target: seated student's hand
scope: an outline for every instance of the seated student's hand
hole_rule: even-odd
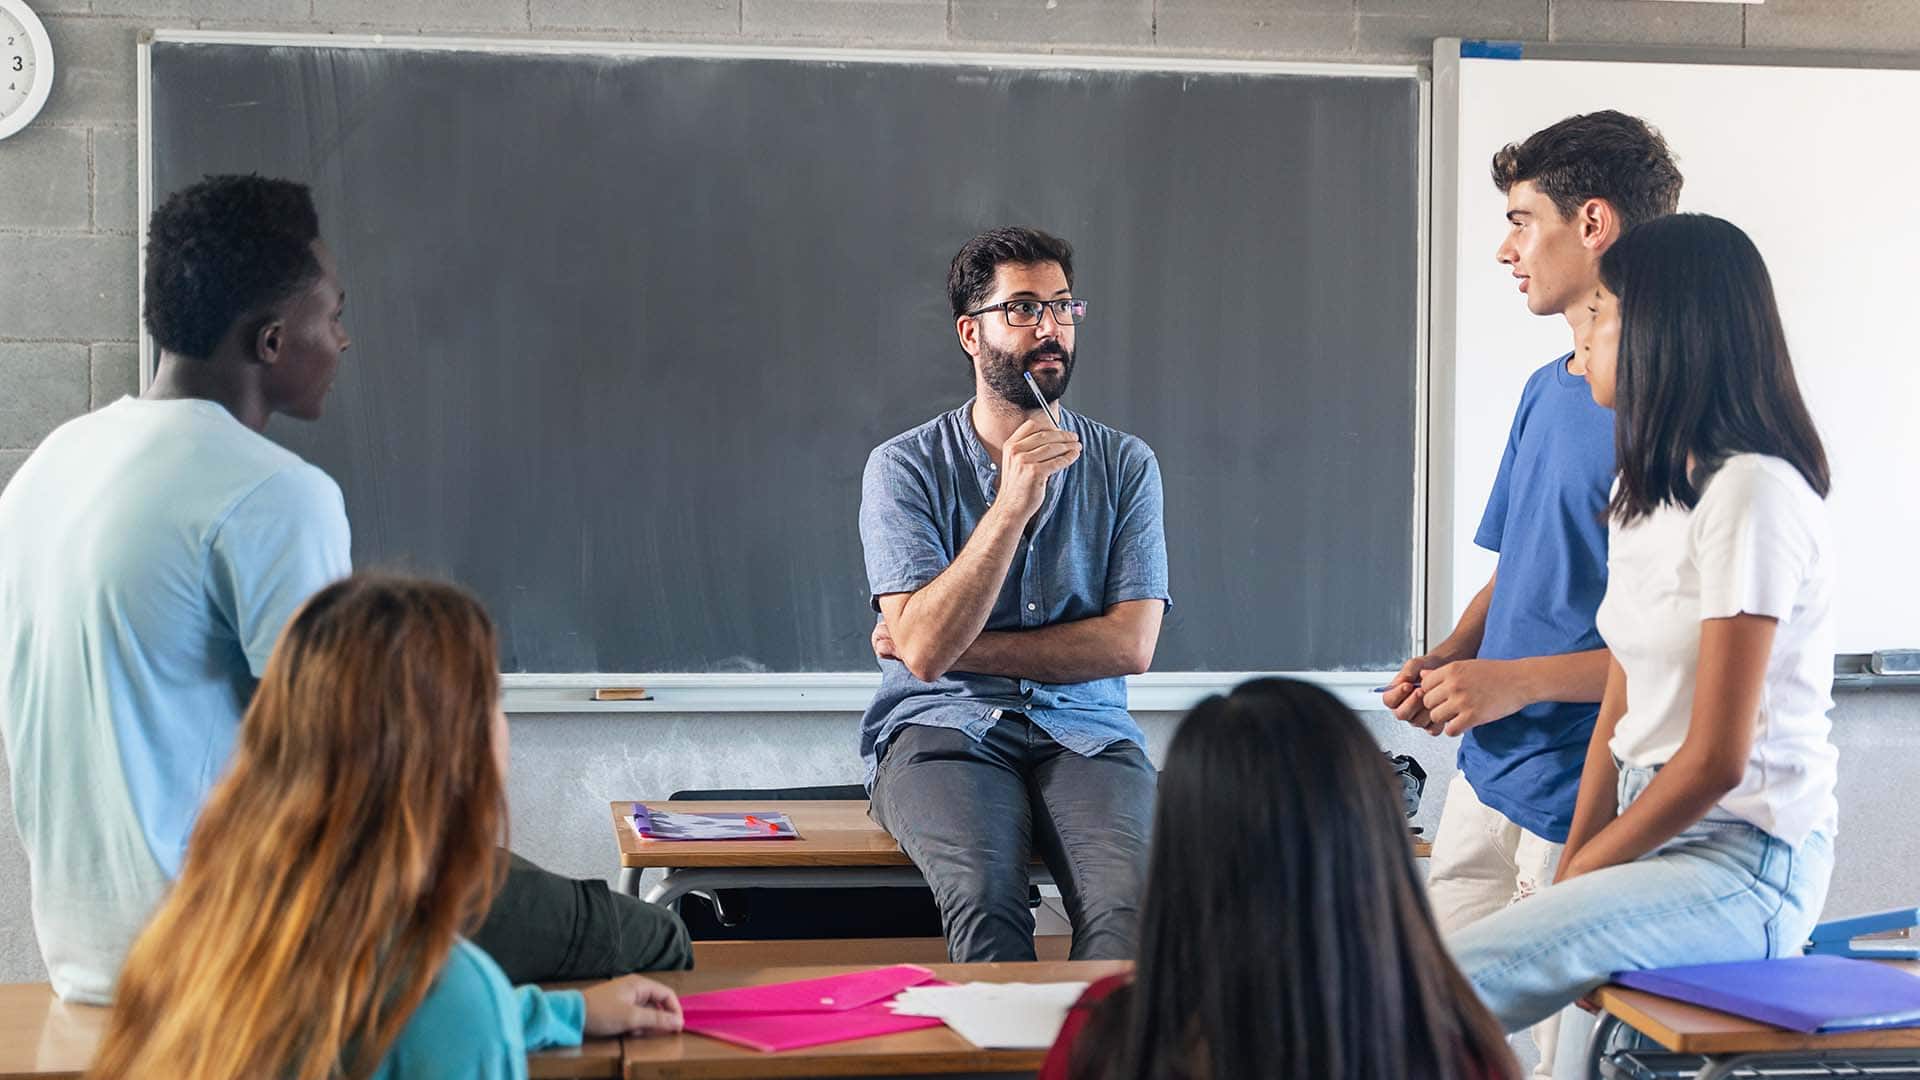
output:
[[[871,636],[871,644],[876,658],[883,660],[898,660],[896,648],[884,620],[880,619],[876,623]]]
[[[582,990],[585,1007],[584,1035],[591,1037],[668,1034],[680,1031],[683,1026],[682,1010],[677,996],[671,989],[653,980],[637,975],[628,975]]]
[[[1420,678],[1420,695],[1433,724],[1440,726],[1447,735],[1459,735],[1473,728],[1512,715],[1530,702],[1509,661],[1473,659],[1457,661],[1423,673]]]
[[[1422,673],[1443,666],[1447,661],[1433,653],[1410,659],[1392,679],[1383,695],[1383,704],[1398,719],[1433,735],[1440,735],[1444,725],[1435,722],[1430,714],[1420,682]]]

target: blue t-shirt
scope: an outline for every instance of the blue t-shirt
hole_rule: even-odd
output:
[[[1567,371],[1568,355],[1537,370],[1527,382],[1475,543],[1500,555],[1479,658],[1514,659],[1568,654],[1604,647],[1594,621],[1605,591],[1608,538],[1605,511],[1615,471],[1614,413],[1594,403],[1586,380]],[[1481,802],[1530,832],[1556,843],[1567,840],[1578,784],[1598,710],[1597,703],[1542,703],[1531,704],[1512,716],[1471,730],[1462,738],[1458,764]]]
[[[1145,441],[1061,408],[1060,423],[1082,439],[1082,458],[1048,480],[1046,497],[1019,545],[984,630],[1019,631],[1099,616],[1116,603],[1148,599],[1169,601],[1161,480],[1157,459]],[[872,596],[917,591],[940,575],[969,540],[997,491],[999,473],[972,425],[970,402],[888,441],[871,453],[864,475],[859,524]],[[1127,710],[1127,688],[1121,676],[1068,685],[951,670],[933,683],[919,681],[898,660],[885,660],[880,688],[862,720],[862,752],[871,786],[885,742],[901,724],[962,729],[977,741],[996,723],[1002,710],[1024,714],[1065,748],[1089,757],[1115,741],[1146,742]]]

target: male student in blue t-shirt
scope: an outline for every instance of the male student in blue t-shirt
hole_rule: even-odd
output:
[[[62,999],[107,1003],[129,945],[178,872],[199,810],[232,754],[243,715],[281,629],[314,592],[350,571],[349,531],[341,491],[326,474],[262,435],[274,414],[317,420],[349,339],[341,323],[345,293],[304,185],[255,176],[210,177],[170,197],[153,215],[148,240],[144,318],[162,354],[147,391],[64,424],[44,441],[0,494],[0,713],[16,819],[30,867],[32,916],[52,985]],[[690,963],[686,932],[672,913],[608,891],[604,882],[567,880],[516,858],[475,939],[518,981],[595,977]]]
[[[1500,557],[1495,572],[1439,647],[1404,664],[1382,700],[1397,717],[1434,734],[1460,735],[1459,773],[1447,793],[1430,863],[1429,894],[1441,932],[1449,934],[1550,884],[1571,823],[1577,788],[1609,663],[1594,620],[1606,586],[1607,534],[1604,513],[1615,471],[1613,412],[1594,404],[1576,355],[1569,352],[1535,371],[1523,390],[1494,486],[1474,540]],[[1602,255],[1628,228],[1675,210],[1683,179],[1663,139],[1642,121],[1612,110],[1567,118],[1494,155],[1493,180],[1507,198],[1508,229],[1496,259],[1510,268],[1533,315],[1562,316],[1575,331],[1587,317]],[[1534,1032],[1543,1054],[1539,1076],[1550,1075],[1554,1020]]]

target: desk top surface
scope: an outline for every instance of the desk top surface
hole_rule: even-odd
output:
[[[0,1080],[69,1080],[83,1076],[106,1032],[111,1008],[61,1002],[46,983],[0,985]],[[578,1047],[538,1052],[528,1056],[530,1078],[559,1078],[616,1077],[621,1076],[622,1039],[598,1039]]]
[[[825,1077],[909,1074],[1033,1072],[1042,1064],[1045,1050],[991,1051],[978,1049],[950,1030],[940,1027],[769,1054],[693,1034],[649,1039],[627,1039],[625,1076],[630,1080],[670,1077],[688,1080],[727,1080],[733,1078]],[[941,979],[956,982],[1039,982],[1090,981],[1130,970],[1130,964],[1116,961],[1044,961],[1027,963],[925,965]],[[653,976],[683,994],[820,977],[870,969],[874,964],[663,973]]]
[[[1589,994],[1590,1000],[1673,1052],[1705,1054],[1840,1049],[1920,1049],[1920,1027],[1899,1028],[1829,1034],[1804,1034],[1646,992],[1610,985]],[[1898,966],[1920,977],[1920,962],[1895,962]]]
[[[645,801],[648,808],[685,812],[785,812],[794,823],[798,840],[666,841],[644,839],[637,833],[632,818],[633,800],[611,802],[614,831],[620,847],[622,866],[675,868],[712,867],[859,867],[912,865],[895,840],[868,816],[867,800],[777,801]]]
[[[639,868],[863,867],[912,865],[887,831],[869,817],[867,800],[778,801],[643,801],[648,808],[686,812],[785,812],[793,822],[800,838],[791,840],[665,841],[644,839],[638,835],[632,820],[632,799],[611,802],[610,806],[621,866]],[[1414,840],[1415,856],[1426,858],[1431,846],[1423,840]]]

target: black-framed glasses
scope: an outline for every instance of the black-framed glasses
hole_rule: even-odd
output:
[[[991,305],[966,313],[970,318],[999,310],[1007,326],[1016,328],[1038,326],[1044,311],[1050,311],[1057,325],[1074,326],[1085,320],[1089,302],[1080,298],[1063,298],[1054,300],[1018,299]]]

